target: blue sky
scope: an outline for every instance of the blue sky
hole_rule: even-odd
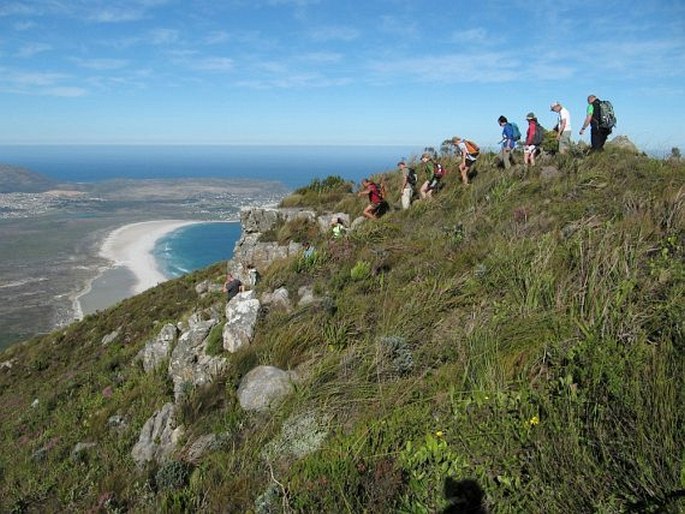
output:
[[[642,2],[493,1],[317,0],[3,0],[0,4],[0,144],[130,144],[388,144],[430,146],[458,133],[484,145],[496,144],[500,131],[495,119],[502,114],[524,126],[526,112],[534,111],[543,125],[551,129],[555,121],[549,103],[557,99],[571,110],[574,137],[577,141],[588,93],[612,100],[620,123],[614,133],[627,135],[643,149],[668,150],[673,146],[685,147],[682,125],[685,115],[685,4],[682,0]]]

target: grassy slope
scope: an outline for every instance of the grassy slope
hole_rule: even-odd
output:
[[[438,197],[363,225],[342,242],[315,236],[310,227],[295,224],[283,227],[277,237],[309,237],[319,250],[314,262],[288,261],[276,264],[264,275],[260,290],[286,285],[294,297],[300,285],[310,285],[327,300],[322,305],[264,313],[252,347],[231,355],[228,376],[192,396],[181,408],[189,438],[210,432],[229,434],[230,444],[204,458],[181,487],[163,488],[155,467],[136,471],[129,454],[145,419],[173,396],[164,373],[147,377],[131,359],[164,321],[177,320],[222,298],[198,299],[191,286],[205,277],[221,279],[220,265],[166,284],[61,331],[4,352],[0,361],[16,357],[13,369],[0,371],[1,421],[0,460],[2,511],[83,510],[100,506],[102,510],[243,512],[254,508],[256,497],[268,489],[286,496],[274,503],[289,512],[436,512],[448,505],[444,491],[447,480],[455,498],[482,505],[492,512],[677,512],[684,505],[677,495],[685,486],[685,407],[684,313],[685,167],[607,151],[591,158],[559,158],[560,178],[542,181],[535,170],[524,180],[495,169],[493,156],[483,156],[472,186],[463,189],[452,172]],[[295,395],[271,416],[246,415],[237,405],[235,390],[240,377],[258,363],[299,369],[306,379]],[[323,449],[298,461],[278,458],[265,468],[259,450],[279,433],[284,420],[295,413],[325,421],[329,434]],[[304,193],[284,202],[360,214],[363,201],[348,194]],[[96,442],[98,446],[76,459],[69,455],[76,442]],[[130,424],[120,432],[107,429],[112,414],[124,415]],[[105,348],[101,338],[121,326],[121,338]],[[387,176],[389,191],[399,190],[399,176]]]

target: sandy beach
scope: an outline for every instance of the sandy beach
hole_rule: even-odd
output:
[[[113,304],[125,298],[138,294],[167,280],[159,268],[152,252],[158,240],[171,232],[185,226],[203,222],[182,220],[156,220],[125,225],[112,231],[105,239],[98,254],[112,263],[110,267],[101,270],[100,274],[88,283],[84,290],[80,291],[74,300],[75,318],[80,319],[84,315]]]

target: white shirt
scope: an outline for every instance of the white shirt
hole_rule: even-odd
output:
[[[566,123],[564,128],[564,132],[571,131],[571,119],[569,111],[565,107],[561,107],[561,108],[558,114],[558,122],[560,128],[564,119]]]

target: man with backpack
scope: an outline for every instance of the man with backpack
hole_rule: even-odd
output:
[[[403,178],[401,196],[401,202],[402,208],[406,210],[410,207],[417,181],[417,176],[416,172],[413,168],[406,166],[406,162],[402,161],[398,163],[398,167],[402,174]]]
[[[437,162],[429,152],[424,152],[422,155],[420,165],[422,167],[427,179],[421,187],[419,191],[421,199],[431,198],[433,194],[439,187],[440,182],[445,174],[445,169],[441,163]]]
[[[505,116],[501,115],[498,119],[498,123],[503,129],[502,134],[500,158],[503,164],[505,169],[509,169],[513,163],[512,154],[513,151],[516,146],[518,140],[520,140],[521,136],[518,126],[514,123],[510,123]]]
[[[456,146],[457,150],[461,156],[461,161],[459,165],[459,169],[462,181],[465,185],[469,186],[468,175],[469,171],[476,161],[480,152],[478,145],[470,141],[457,136],[452,138],[452,143]]]
[[[380,186],[366,178],[363,178],[361,182],[363,189],[357,194],[360,196],[368,195],[369,201],[369,205],[364,209],[363,214],[366,217],[370,219],[377,219],[382,213],[382,208],[384,201]]]
[[[587,99],[588,105],[586,117],[580,130],[580,135],[582,135],[587,127],[591,125],[591,151],[602,151],[606,141],[616,123],[616,119],[611,101],[601,100],[594,95],[589,95]]]

